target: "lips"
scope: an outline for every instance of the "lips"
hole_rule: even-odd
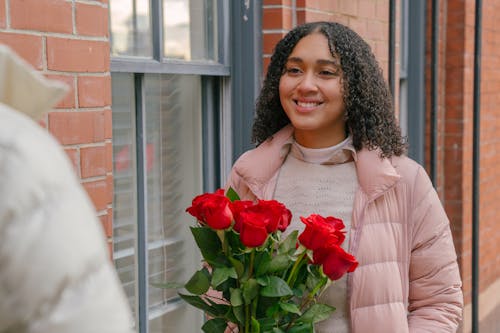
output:
[[[297,106],[297,110],[300,112],[307,112],[313,110],[322,104],[322,102],[318,101],[302,101],[296,100],[294,101]]]

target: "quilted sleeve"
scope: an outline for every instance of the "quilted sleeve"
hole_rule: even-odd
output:
[[[411,255],[409,273],[409,312],[408,319],[410,332],[414,333],[421,332],[456,332],[457,328],[462,316],[463,298],[461,287],[461,282],[456,255],[448,219],[437,194],[424,170],[420,167],[414,182],[413,209],[411,214],[412,234]]]

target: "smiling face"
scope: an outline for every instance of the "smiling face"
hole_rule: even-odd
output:
[[[304,37],[297,43],[287,60],[283,74],[280,80],[279,87],[280,100],[284,110],[295,129],[295,140],[303,146],[311,148],[322,148],[332,146],[344,140],[346,136],[345,125],[345,106],[343,100],[342,73],[338,59],[334,58],[330,51],[327,38],[321,33],[315,32]]]

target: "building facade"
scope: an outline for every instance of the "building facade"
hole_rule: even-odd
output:
[[[250,146],[250,131],[255,101],[274,46],[287,31],[301,23],[320,20],[337,21],[354,29],[370,44],[390,85],[398,118],[410,144],[409,155],[427,168],[450,219],[462,277],[466,306],[461,331],[468,333],[473,325],[473,294],[477,293],[480,332],[493,332],[499,329],[500,298],[500,228],[496,220],[499,209],[495,199],[500,198],[500,112],[498,108],[500,101],[500,30],[495,23],[495,14],[500,8],[499,0],[483,1],[481,25],[475,21],[475,0],[430,1],[380,0],[0,0],[0,43],[6,44],[47,77],[65,82],[71,89],[67,96],[40,122],[64,147],[93,203],[108,238],[110,258],[115,264],[135,314],[138,332],[158,332],[197,331],[203,320],[202,314],[185,306],[172,291],[156,288],[151,283],[185,279],[200,261],[188,231],[190,219],[184,212],[194,195],[221,187],[234,160]],[[479,266],[473,267],[473,200],[479,196]],[[474,32],[480,25],[482,38],[480,84],[474,87]],[[473,178],[474,134],[479,138],[479,184]],[[480,132],[474,131],[475,91],[480,92]],[[473,278],[474,269],[478,277],[477,286]]]

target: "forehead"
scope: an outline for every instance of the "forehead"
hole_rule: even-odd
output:
[[[314,32],[301,38],[289,54],[286,62],[320,64],[328,64],[340,67],[340,60],[337,55],[332,55],[328,41],[325,35],[319,32]]]
[[[336,57],[333,56],[330,50],[328,40],[325,35],[319,32],[315,32],[301,38],[292,50],[292,51],[288,57],[288,60],[299,58],[304,61],[309,60],[315,61],[319,59],[330,60],[335,60]]]

